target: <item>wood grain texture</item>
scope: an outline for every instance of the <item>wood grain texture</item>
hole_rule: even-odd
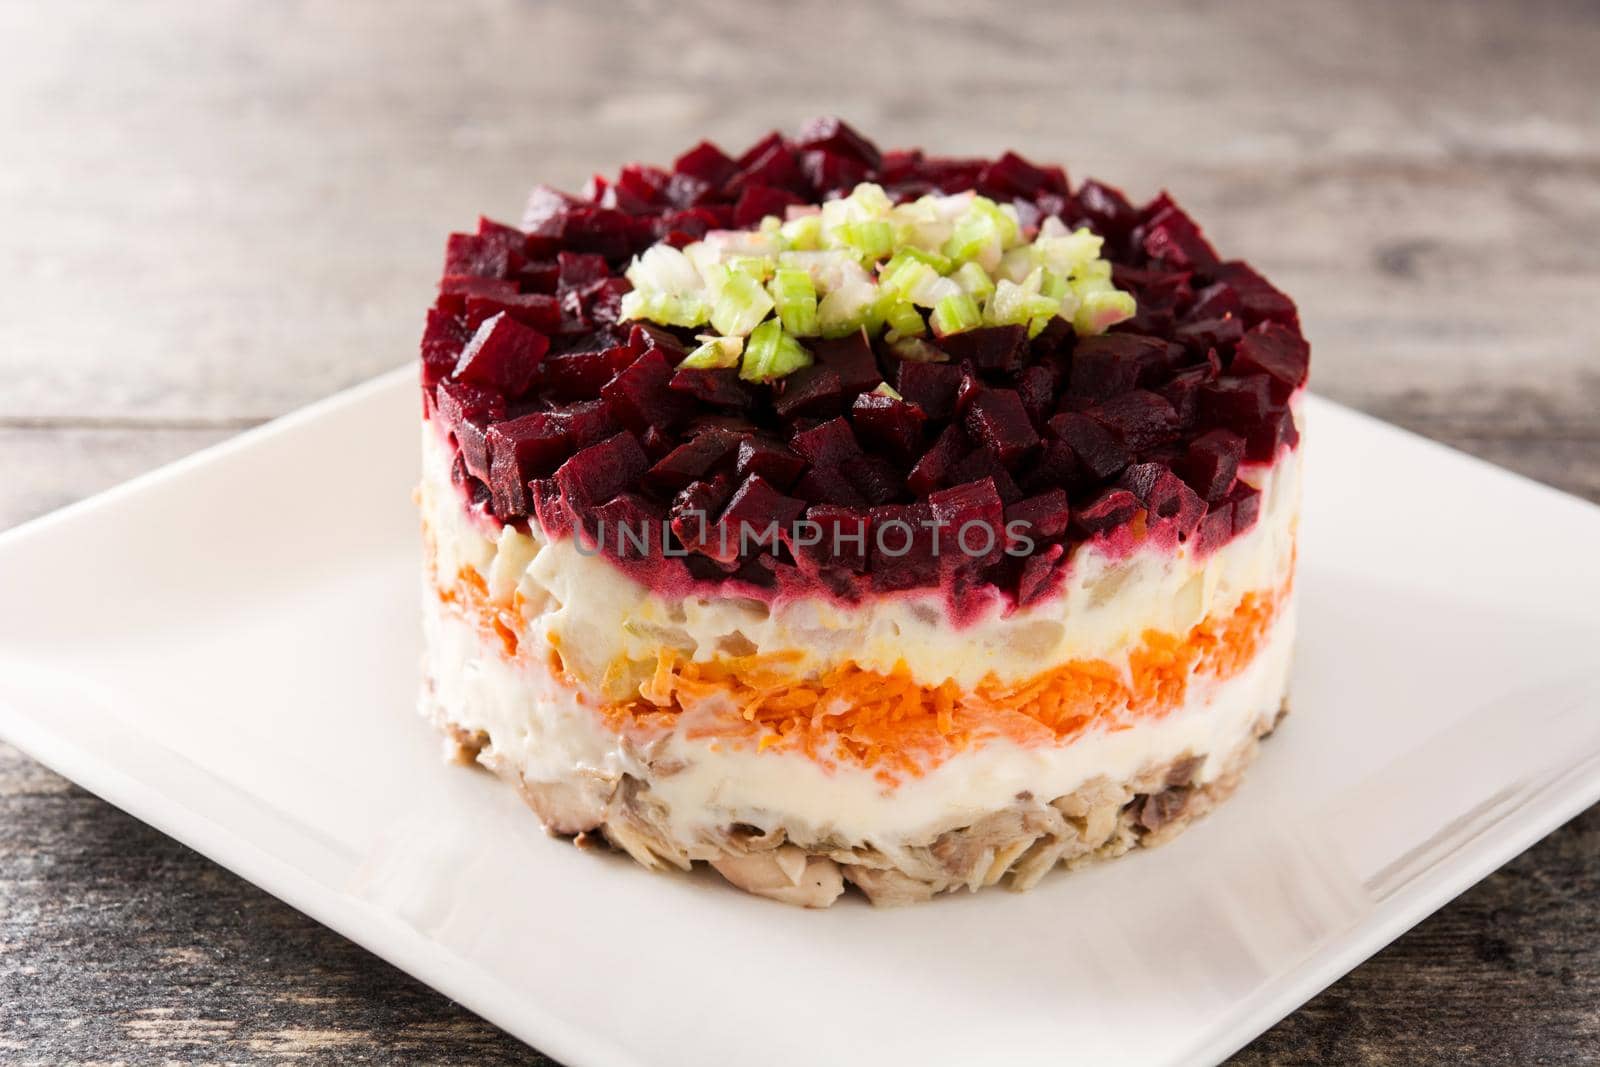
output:
[[[609,7],[486,0],[457,5],[63,1],[48,6],[0,0],[0,527],[25,520],[409,359],[447,232],[485,213],[514,218],[532,181],[569,185],[632,158],[664,159],[703,134],[734,147],[814,113],[840,112],[883,140],[958,152],[1018,150],[1120,183],[1139,196],[1171,187],[1228,253],[1250,258],[1299,299],[1316,349],[1315,384],[1321,392],[1590,499],[1600,500],[1600,76],[1600,5],[1572,0],[1411,6],[1366,0],[1252,6],[1167,0],[1138,7],[1010,3],[1001,15],[964,0],[796,6],[694,0]],[[0,1060],[49,1064],[117,1060],[540,1063],[537,1054],[294,911],[6,748],[0,747]],[[1240,1053],[1239,1064],[1589,1063],[1600,1046],[1600,815],[1592,809],[1425,922]],[[834,47],[794,47],[825,13]]]

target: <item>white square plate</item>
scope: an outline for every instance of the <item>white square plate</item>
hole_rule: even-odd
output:
[[[1310,404],[1295,709],[1232,800],[1168,846],[1068,875],[1055,874],[1029,895],[992,892],[882,912],[849,897],[829,912],[804,912],[738,894],[710,877],[662,876],[546,838],[514,793],[485,775],[442,763],[436,735],[413,711],[417,675],[416,390],[408,368],[0,538],[0,734],[91,790],[202,852],[571,1065],[1105,1063],[1194,1063],[1221,1059],[1479,878],[1600,797],[1600,510],[1325,402]]]

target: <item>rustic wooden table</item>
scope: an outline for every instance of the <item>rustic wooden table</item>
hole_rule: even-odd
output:
[[[1073,9],[1045,3],[841,6],[822,32],[820,11],[695,0],[615,9],[485,1],[464,6],[69,2],[0,5],[0,527],[30,518],[410,359],[446,231],[470,225],[479,210],[514,219],[533,180],[578,186],[589,170],[669,156],[702,132],[734,147],[814,113],[840,112],[883,140],[960,152],[1015,148],[1148,193],[1173,188],[1228,252],[1249,257],[1298,298],[1317,353],[1315,384],[1325,394],[1593,500],[1600,486],[1600,5],[1575,2],[1400,4],[1356,0],[1250,8],[1203,3]],[[546,1062],[517,1042],[265,894],[0,745],[0,1059],[60,1063],[129,1059]],[[1255,1042],[1237,1063],[1580,1063],[1600,1057],[1600,808],[1588,812],[1457,900]]]

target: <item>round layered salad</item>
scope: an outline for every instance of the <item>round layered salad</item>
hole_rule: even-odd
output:
[[[1229,794],[1284,710],[1293,640],[1301,398],[1310,356],[1293,302],[1243,262],[1223,259],[1169,195],[1136,207],[1117,189],[1012,155],[976,160],[879,149],[841,121],[820,119],[733,156],[702,142],[666,168],[634,164],[574,195],[536,188],[519,227],[481,220],[475,234],[453,234],[422,344],[425,710],[459,758],[488,767],[518,789],[551,832],[619,849],[650,869],[709,865],[737,888],[793,904],[826,907],[852,885],[877,905],[913,902],[960,887],[1033,887],[1047,872],[1164,840]]]

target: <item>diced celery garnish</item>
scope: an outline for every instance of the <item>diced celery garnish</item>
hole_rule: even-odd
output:
[[[813,363],[813,357],[796,339],[785,332],[780,321],[776,319],[768,319],[757,326],[749,337],[740,371],[740,377],[747,381],[767,381],[785,376]]]
[[[968,262],[963,264],[950,276],[963,291],[977,300],[985,300],[994,292],[995,286],[994,282],[983,268],[975,262]]]
[[[744,344],[743,337],[720,337],[712,335],[701,335],[702,343],[679,363],[679,368],[700,369],[725,369],[738,365]]]
[[[833,234],[841,244],[855,252],[864,259],[875,260],[889,256],[894,250],[894,234],[892,224],[885,220],[867,220],[842,223]]]
[[[807,251],[820,249],[823,244],[823,227],[820,212],[797,217],[784,222],[780,228],[780,234],[787,243],[789,249]]]
[[[760,282],[750,275],[741,271],[724,268],[720,295],[710,313],[710,322],[718,334],[725,336],[748,335],[773,310],[774,304]]]
[[[870,392],[876,395],[884,396],[896,400],[903,400],[903,395],[886,382],[882,382]]]
[[[926,332],[926,325],[921,315],[912,303],[901,300],[896,300],[889,303],[884,312],[884,321],[889,330],[891,341],[903,337],[920,336]]]
[[[889,346],[891,352],[899,359],[912,362],[935,363],[949,362],[950,357],[948,353],[921,338],[909,337],[892,342]]]
[[[930,324],[938,337],[976,328],[982,324],[982,316],[977,303],[971,295],[964,292],[943,298],[936,306],[930,318]]]
[[[796,336],[815,336],[818,332],[818,303],[816,291],[809,273],[803,269],[779,268],[768,287],[785,330]]]
[[[842,337],[867,326],[870,333],[875,333],[872,323],[874,307],[878,299],[878,288],[869,280],[862,279],[825,293],[818,305],[819,330],[824,338]]]
[[[704,301],[697,295],[682,296],[661,292],[636,289],[624,294],[621,302],[620,315],[623,320],[645,320],[667,325],[691,327],[707,322],[708,309]]]
[[[1073,318],[1076,332],[1089,335],[1102,333],[1111,326],[1133,317],[1136,312],[1136,302],[1130,293],[1113,290],[1108,292],[1095,292],[1085,295]]]

